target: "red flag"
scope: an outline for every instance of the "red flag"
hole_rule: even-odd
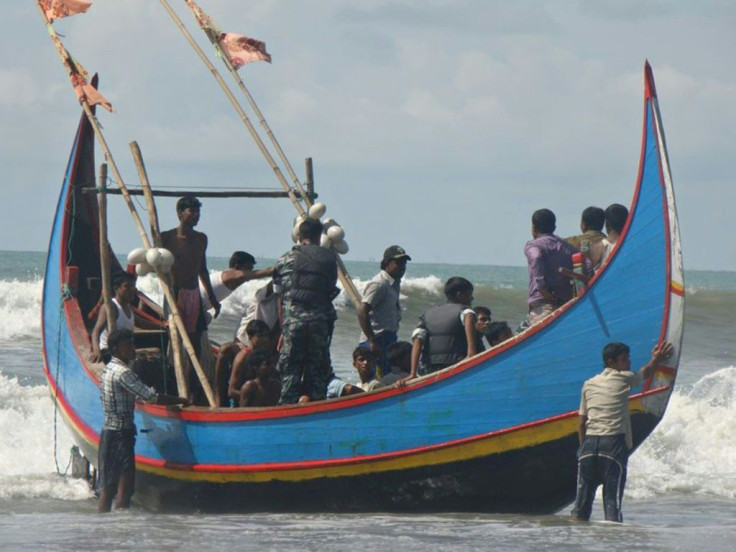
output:
[[[80,103],[84,99],[91,106],[96,105],[100,105],[112,113],[113,109],[111,103],[91,85],[86,80],[81,74],[75,73],[70,74],[70,79]]]
[[[264,42],[242,35],[231,33],[222,33],[218,41],[221,48],[231,62],[235,69],[237,69],[248,63],[261,60],[271,63],[271,56],[266,51],[266,46]]]
[[[54,20],[73,15],[86,12],[92,4],[89,0],[38,0],[45,13],[47,20],[50,22]]]

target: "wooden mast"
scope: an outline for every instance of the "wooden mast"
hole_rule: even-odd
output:
[[[225,55],[220,54],[229,70],[235,75],[241,89],[244,93],[254,111],[259,117],[262,125],[282,160],[300,193],[301,198],[306,205],[306,210],[300,203],[268,149],[242,107],[223,79],[219,72],[210,61],[188,31],[181,19],[171,7],[166,0],[160,0],[162,5],[218,83],[243,122],[268,163],[299,214],[307,216],[309,208],[312,204],[311,198],[297,177],[266,121],[252,97]],[[362,300],[348,273],[340,256],[336,253],[338,268],[338,276],[346,292],[358,309]],[[215,44],[219,51],[219,45]],[[188,7],[192,8],[187,1]]]

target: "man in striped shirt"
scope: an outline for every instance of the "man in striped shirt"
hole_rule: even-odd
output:
[[[165,405],[187,404],[186,399],[167,395],[159,395],[153,388],[145,386],[130,368],[135,358],[135,349],[133,332],[127,329],[114,330],[108,337],[107,345],[112,357],[101,374],[100,383],[100,394],[105,418],[100,436],[98,459],[100,496],[98,511],[102,513],[111,511],[113,499],[117,496],[115,505],[116,509],[127,508],[134,490],[135,466],[134,450],[136,430],[134,422],[135,400]]]

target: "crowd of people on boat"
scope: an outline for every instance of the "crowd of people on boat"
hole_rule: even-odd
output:
[[[174,254],[170,282],[176,308],[197,357],[214,369],[207,370],[216,406],[255,407],[295,404],[354,395],[392,385],[401,385],[417,377],[439,371],[513,338],[515,333],[507,321],[493,320],[490,307],[473,305],[473,284],[462,276],[453,276],[444,283],[445,303],[425,310],[407,342],[398,339],[401,320],[400,285],[411,257],[400,245],[390,245],[383,253],[379,271],[365,286],[356,316],[361,331],[352,360],[360,383],[352,384],[335,375],[330,354],[330,345],[337,314],[332,300],[339,294],[337,253],[319,244],[324,230],[321,221],[307,218],[298,227],[298,243],[272,266],[255,271],[256,258],[244,251],[233,252],[226,270],[210,273],[206,264],[207,236],[195,229],[200,219],[201,202],[194,196],[184,196],[177,203],[178,226],[161,234],[161,244]],[[589,207],[582,212],[579,235],[563,239],[556,235],[556,216],[547,208],[532,213],[532,238],[524,247],[529,272],[528,315],[515,331],[520,332],[546,318],[576,295],[575,281],[587,281],[604,264],[614,248],[628,218],[627,208],[615,203],[607,208]],[[209,344],[206,330],[212,316],[218,316],[221,302],[248,280],[270,278],[257,290],[231,341],[220,345],[217,357],[208,362]],[[131,306],[136,297],[135,279],[129,273],[115,275],[111,308],[101,308],[91,336],[92,361],[103,361],[107,338],[106,317],[114,315],[117,329],[134,329],[134,319]],[[207,404],[202,385],[191,363],[184,359],[182,370],[192,404]],[[164,312],[172,309],[165,301]]]

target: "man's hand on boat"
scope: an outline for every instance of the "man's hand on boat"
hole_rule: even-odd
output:
[[[642,368],[643,374],[645,379],[650,377],[656,368],[667,358],[673,353],[674,348],[672,344],[668,342],[663,342],[653,348],[650,361]]]

